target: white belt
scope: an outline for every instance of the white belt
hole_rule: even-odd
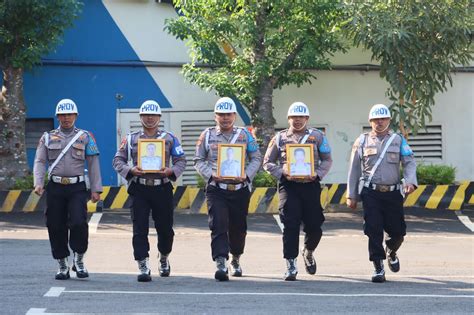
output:
[[[55,175],[51,176],[51,180],[56,183],[59,183],[65,185],[74,184],[82,182],[84,182],[84,176],[81,175],[81,176],[68,177],[54,176]]]
[[[170,181],[166,178],[160,179],[155,179],[137,178],[135,177],[131,180],[133,181],[143,185],[150,186],[157,186],[168,183]]]
[[[373,190],[374,190],[382,192],[390,192],[401,189],[399,184],[393,185],[388,185],[374,184],[372,183],[368,186]]]
[[[243,183],[244,184],[231,184],[217,183],[213,181],[209,184],[226,190],[233,191],[239,190],[242,188],[247,187],[247,184]]]

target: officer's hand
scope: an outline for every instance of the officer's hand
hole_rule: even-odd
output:
[[[245,175],[244,177],[240,177],[236,178],[236,181],[240,182],[238,183],[243,183],[247,181],[247,177]]]
[[[284,164],[282,168],[282,173],[284,177],[288,180],[293,180],[292,176],[289,175],[288,170],[287,164]]]
[[[44,190],[43,186],[39,185],[37,185],[36,187],[35,185],[34,192],[35,194],[39,196],[41,196],[43,194]]]
[[[100,193],[96,192],[91,192],[91,201],[94,203],[98,202],[100,199]]]
[[[171,168],[165,167],[165,168],[159,171],[158,173],[164,174],[167,177],[171,176],[173,174],[173,170]]]
[[[227,182],[234,184],[239,184],[244,182],[248,180],[247,179],[246,177],[234,177],[236,178],[228,179],[227,178]]]
[[[411,193],[415,190],[415,186],[411,184],[408,184],[404,186],[404,191],[406,195],[410,194]]]
[[[347,198],[346,203],[347,206],[352,209],[356,209],[357,205],[357,200],[349,198]]]
[[[136,166],[135,166],[129,171],[131,172],[133,176],[137,176],[144,175],[145,173],[140,167]]]
[[[222,182],[224,179],[220,176],[218,176],[214,174],[212,176],[212,180],[217,183],[218,182]]]

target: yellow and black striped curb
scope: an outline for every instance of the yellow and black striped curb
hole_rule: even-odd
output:
[[[474,182],[464,182],[458,185],[421,185],[411,194],[407,197],[404,203],[404,207],[419,207],[429,209],[461,210],[465,205],[474,205]],[[9,190],[11,191],[0,191],[0,212],[23,212],[44,211],[46,207],[46,195],[39,197],[31,191]],[[179,186],[174,188],[174,206],[178,209],[189,209],[191,213],[207,213],[205,198],[204,190],[191,186]],[[99,205],[88,202],[88,212],[95,212],[104,209],[117,209],[130,208],[131,200],[124,187],[105,186],[101,197],[103,201]],[[255,188],[251,195],[249,213],[278,213],[278,205],[279,199],[275,188]],[[346,184],[327,184],[322,187],[321,202],[324,207],[328,204],[346,204]]]

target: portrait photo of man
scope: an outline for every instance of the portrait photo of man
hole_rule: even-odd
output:
[[[220,173],[222,177],[240,177],[241,175],[241,161],[238,160],[234,158],[235,155],[234,148],[230,147],[228,147],[224,149],[225,151],[226,159],[222,160],[221,164],[220,165]]]
[[[311,163],[308,162],[306,157],[306,153],[304,149],[302,148],[295,148],[292,153],[294,158],[292,163],[290,163],[290,176],[311,176],[312,172]]]
[[[141,155],[141,167],[143,171],[154,171],[162,169],[162,157],[158,155],[157,146],[157,144],[153,143],[149,143],[145,145],[146,149],[144,153],[147,155]]]

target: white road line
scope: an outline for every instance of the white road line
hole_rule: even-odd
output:
[[[280,219],[279,215],[273,215],[273,216],[281,230],[283,232],[284,227]]]
[[[390,298],[394,297],[411,298],[474,298],[474,295],[469,295],[465,294],[459,295],[423,294],[374,294],[370,293],[366,294],[336,294],[292,292],[190,292],[168,291],[120,291],[114,290],[110,291],[98,290],[72,290],[70,291],[64,291],[64,293],[78,294],[82,293],[99,294],[118,294],[141,295],[188,295],[209,296],[213,296],[217,295],[222,296],[234,296],[238,295],[243,296],[299,296],[322,297],[385,297]]]
[[[31,308],[27,311],[26,315],[32,315],[41,314],[45,314],[46,308]]]
[[[459,220],[472,232],[474,232],[474,224],[470,219],[468,216],[464,215],[463,214],[461,211],[455,211],[456,214]]]
[[[61,293],[65,292],[65,287],[51,287],[47,293],[45,293],[44,297],[58,297],[62,294]]]
[[[89,224],[89,233],[91,234],[95,234],[97,231],[98,225],[103,214],[101,213],[93,213],[90,219]]]

